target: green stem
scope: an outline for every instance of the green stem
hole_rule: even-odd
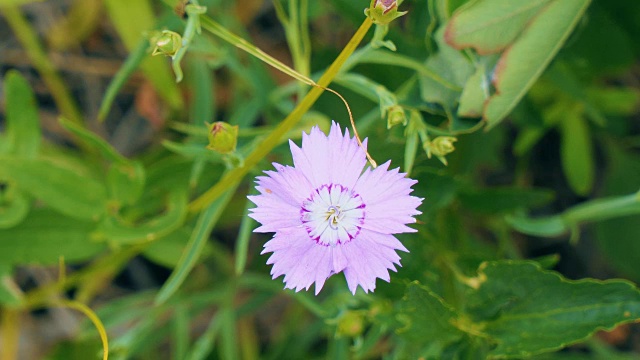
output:
[[[201,26],[215,35],[261,60],[273,67],[292,77],[309,85],[315,85],[314,81],[308,77],[292,69],[283,63],[269,55],[244,39],[232,33],[218,23],[207,16],[204,15],[200,17]]]
[[[26,20],[19,8],[12,6],[3,6],[2,10],[8,23],[26,51],[35,68],[42,77],[46,85],[49,89],[61,113],[66,117],[75,123],[79,124],[83,123],[81,112],[78,109],[77,105],[66,88],[63,81],[59,76],[54,68],[36,34]]]
[[[583,222],[600,221],[608,219],[627,215],[640,214],[640,190],[639,192],[625,196],[596,199],[576,206],[568,210],[561,215],[564,221],[569,224],[577,224]]]
[[[633,194],[622,196],[597,199],[578,205],[559,214],[551,216],[535,218],[531,218],[522,216],[509,216],[505,219],[516,230],[529,235],[548,237],[559,236],[569,231],[575,232],[580,224],[590,222],[601,221],[622,216],[635,215],[640,215],[640,191]]]
[[[281,137],[289,131],[311,107],[337,74],[342,66],[360,43],[372,25],[371,19],[367,17],[346,46],[318,81],[317,86],[313,87],[291,113],[258,145],[254,151],[247,156],[244,166],[235,169],[227,173],[222,179],[206,192],[189,205],[189,212],[198,212],[214,201],[224,193],[227,189],[241,181],[244,176],[251,169],[271,151],[280,141]],[[203,27],[208,30],[216,23],[203,16],[202,21]],[[232,44],[244,49],[235,43]],[[251,45],[251,49],[257,49]],[[221,29],[228,33],[224,28]]]

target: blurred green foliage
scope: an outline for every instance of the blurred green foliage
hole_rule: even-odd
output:
[[[632,341],[640,318],[640,249],[640,90],[637,67],[640,50],[640,2],[593,0],[406,0],[397,8],[409,13],[387,25],[372,25],[362,12],[370,1],[337,0],[195,1],[208,9],[203,15],[183,10],[179,1],[73,1],[45,40],[37,37],[24,15],[41,5],[25,0],[0,0],[0,9],[58,108],[57,135],[43,118],[42,85],[36,94],[23,69],[3,68],[4,113],[0,127],[0,344],[17,344],[27,331],[15,315],[60,305],[59,299],[68,298],[92,306],[108,331],[111,359],[480,359],[491,358],[590,359],[634,358],[640,350]],[[389,283],[378,281],[376,293],[351,295],[341,274],[330,278],[319,296],[282,289],[281,279],[272,280],[260,248],[269,237],[250,232],[256,225],[247,215],[253,178],[273,163],[291,163],[286,140],[297,140],[315,124],[326,131],[332,119],[349,126],[345,105],[333,94],[320,95],[327,83],[347,100],[360,134],[369,138],[369,152],[379,163],[388,159],[419,181],[414,192],[425,199],[415,233],[399,237],[410,251]],[[72,100],[47,53],[84,46],[102,25],[130,52],[102,95],[99,112]],[[109,124],[125,124],[130,118],[118,119],[119,102],[136,75],[149,83],[151,113],[137,105],[138,116],[147,116],[155,139],[127,157],[109,137]],[[97,359],[102,345],[93,325],[86,320],[72,338],[54,342],[44,359]],[[170,59],[151,57],[153,30],[183,33],[184,61],[172,64],[185,73],[181,83],[172,76]],[[218,120],[238,127],[236,150],[223,154],[208,149],[208,124]],[[42,282],[24,278],[33,269],[52,269],[62,261],[69,273],[52,271],[57,280]],[[604,341],[594,333],[617,328],[629,332],[623,342]],[[0,359],[20,359],[18,346],[2,346]]]

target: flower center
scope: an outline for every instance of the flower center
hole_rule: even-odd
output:
[[[308,199],[303,202],[300,213],[302,222],[312,240],[324,246],[333,246],[346,243],[357,236],[364,222],[365,212],[365,205],[359,195],[339,184],[323,185],[312,192]]]

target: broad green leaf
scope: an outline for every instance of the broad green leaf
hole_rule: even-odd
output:
[[[166,212],[142,224],[127,224],[120,220],[113,217],[106,217],[100,224],[96,230],[92,235],[94,239],[106,241],[116,244],[128,244],[140,242],[153,241],[158,239],[170,233],[178,228],[183,224],[186,213],[187,199],[186,194],[182,191],[174,191],[168,194]]]
[[[561,156],[564,173],[572,190],[578,194],[584,196],[590,193],[593,187],[595,175],[595,170],[592,141],[588,125],[578,108],[577,109],[566,114],[564,118],[560,124],[562,137],[561,142]]]
[[[162,304],[172,296],[177,291],[193,268],[203,252],[206,243],[213,228],[222,214],[237,187],[237,183],[210,205],[200,214],[194,230],[189,239],[187,246],[183,252],[178,264],[167,281],[160,290],[155,299],[156,304]]]
[[[487,97],[489,86],[485,68],[480,66],[476,70],[476,71],[467,81],[460,97],[460,102],[457,113],[461,117],[481,117]]]
[[[52,208],[68,216],[79,219],[96,220],[105,212],[107,199],[105,186],[96,180],[79,174],[73,167],[66,163],[47,158],[31,159],[26,159],[10,157],[0,157],[0,177],[10,179],[19,190],[29,194],[35,198],[41,200]]]
[[[479,0],[468,3],[469,5],[458,9],[447,25],[445,36],[445,40],[454,47],[460,49],[470,47],[474,48],[479,54],[497,53],[513,42],[522,31],[526,25],[550,0],[533,0],[523,1],[501,0]]]
[[[524,189],[512,187],[502,187],[500,188],[464,189],[459,194],[459,198],[463,206],[471,210],[482,213],[501,213],[513,211],[517,209],[527,209],[543,205],[553,200],[553,192],[542,189]]]
[[[9,185],[4,191],[0,190],[0,229],[4,229],[12,227],[21,222],[28,214],[30,207],[30,202],[27,196],[22,192],[16,189],[16,186]]]
[[[589,4],[590,0],[553,0],[533,19],[514,44],[505,50],[496,67],[494,78],[494,84],[496,92],[489,100],[485,108],[484,118],[489,128],[493,127],[506,117],[542,73],[546,67],[562,46],[582,16]]]
[[[410,354],[406,354],[408,358],[431,358],[440,354],[445,347],[462,339],[466,334],[456,327],[455,323],[459,315],[452,307],[444,302],[439,296],[417,282],[413,282],[408,286],[400,306],[399,320],[406,325],[397,331],[398,335],[407,340]]]
[[[88,259],[104,249],[104,245],[92,242],[89,235],[95,225],[91,223],[70,218],[47,209],[34,209],[22,223],[9,229],[0,230],[0,264],[40,264],[49,265],[58,264],[60,256],[64,257],[66,262],[74,262]]]
[[[133,51],[138,48],[144,33],[153,30],[155,25],[154,13],[151,4],[150,0],[137,0],[127,2],[126,6],[122,6],[121,0],[105,0],[105,5],[110,18],[127,49]],[[164,100],[167,101],[172,108],[182,108],[183,105],[181,96],[172,74],[169,70],[165,59],[158,57],[148,57],[142,61],[140,66],[146,77],[153,85],[155,89]]]
[[[109,168],[107,176],[107,184],[109,189],[110,199],[117,201],[118,205],[132,205],[136,203],[141,196],[144,189],[145,181],[145,171],[143,165],[135,160],[127,163],[113,163]]]
[[[34,158],[37,154],[39,150],[41,141],[41,135],[40,122],[38,114],[38,108],[34,94],[29,84],[17,70],[10,70],[6,75],[4,81],[4,87],[6,107],[6,140],[8,141],[9,153],[28,158]]]
[[[620,324],[633,321],[640,318],[640,292],[633,284],[620,280],[601,281],[590,279],[575,281],[566,279],[556,272],[543,270],[535,262],[521,261],[498,261],[485,263],[480,267],[478,277],[479,287],[468,291],[466,298],[466,312],[473,323],[482,326],[481,332],[493,341],[496,346],[489,353],[491,358],[523,357],[556,350],[586,339],[600,329],[612,329]]]
[[[470,62],[461,52],[451,47],[443,41],[443,35],[444,29],[440,28],[436,34],[436,40],[439,46],[437,53],[427,59],[425,66],[432,71],[439,74],[447,83],[453,84],[456,88],[446,86],[441,82],[436,81],[432,78],[427,76],[421,76],[421,95],[425,101],[438,103],[442,105],[446,108],[453,108],[458,99],[459,95],[467,81],[474,71],[473,65]]]

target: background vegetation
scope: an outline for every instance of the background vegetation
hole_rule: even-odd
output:
[[[640,3],[633,0],[406,0],[398,9],[409,13],[383,26],[362,14],[371,4],[364,0],[199,0],[185,6],[173,0],[82,0],[56,1],[0,0],[0,61],[3,107],[0,125],[0,359],[91,359],[103,357],[103,342],[108,338],[110,359],[474,359],[497,358],[576,359],[633,359],[640,350],[640,293],[635,285],[640,279],[640,71]],[[298,140],[314,124],[326,130],[332,118],[348,127],[349,117],[341,99],[321,88],[329,86],[347,100],[361,136],[369,138],[370,153],[379,163],[388,160],[419,181],[414,193],[425,198],[414,234],[399,236],[410,252],[402,256],[402,267],[372,293],[351,295],[341,274],[330,278],[320,294],[284,290],[281,279],[272,280],[261,247],[270,235],[251,233],[257,224],[246,216],[254,177],[276,162],[291,164],[286,139]],[[237,150],[225,155],[207,148],[208,123],[217,121],[239,126]],[[164,34],[170,45],[157,47]]]

